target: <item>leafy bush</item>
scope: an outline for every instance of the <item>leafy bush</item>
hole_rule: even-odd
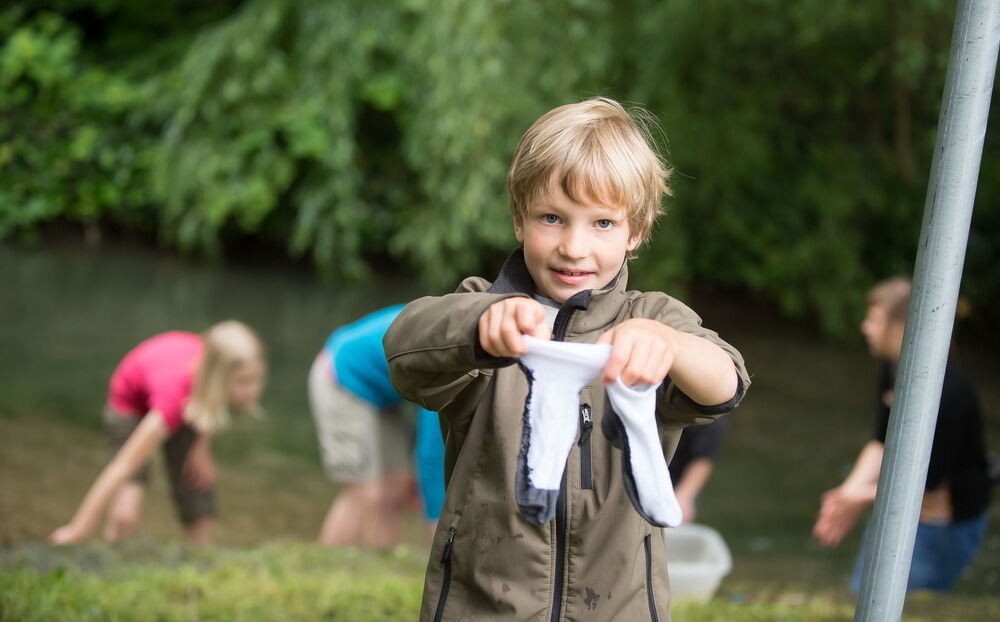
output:
[[[31,11],[16,8],[0,13],[0,194],[0,238],[58,219],[159,231],[161,240],[191,252],[222,253],[228,241],[251,235],[313,259],[323,271],[356,277],[366,274],[374,258],[388,256],[432,286],[447,286],[468,272],[488,271],[513,243],[503,184],[517,138],[535,118],[556,105],[600,93],[644,105],[663,121],[662,148],[678,171],[667,215],[634,272],[643,287],[711,286],[744,288],[778,302],[788,314],[817,317],[831,333],[853,329],[862,292],[877,278],[911,271],[951,34],[951,4],[940,0],[879,3],[679,0],[673,2],[577,0],[532,3],[486,0],[481,2],[260,0],[211,4],[188,2],[147,10],[120,1],[52,0]],[[965,291],[982,308],[1000,292],[1000,275],[994,261],[1000,238],[996,140],[987,139]]]
[[[58,217],[89,224],[111,215],[142,229],[152,222],[148,176],[155,137],[142,131],[142,108],[150,101],[146,92],[120,75],[83,60],[80,31],[58,14],[44,13],[27,18],[17,9],[0,14],[0,32],[6,42],[0,48],[0,125],[0,238]]]

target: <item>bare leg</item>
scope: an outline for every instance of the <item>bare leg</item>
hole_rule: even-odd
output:
[[[362,542],[364,546],[376,548],[390,548],[396,545],[401,539],[403,520],[403,513],[411,487],[412,477],[405,471],[393,471],[382,475],[378,482],[377,499],[371,519],[365,524],[365,528],[362,534]]]
[[[111,502],[102,537],[109,541],[116,541],[128,538],[135,534],[141,517],[142,504],[144,497],[144,485],[130,481],[123,484]]]
[[[380,484],[376,482],[346,483],[328,511],[320,531],[319,541],[326,546],[350,546],[360,544],[362,528],[374,515],[381,495]]]
[[[185,526],[185,537],[193,544],[203,546],[211,543],[213,535],[214,520],[209,517],[203,517]]]

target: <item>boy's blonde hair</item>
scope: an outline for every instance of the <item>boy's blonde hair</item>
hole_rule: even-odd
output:
[[[557,175],[562,191],[574,202],[586,201],[625,210],[632,238],[642,242],[647,238],[660,211],[663,196],[671,194],[667,184],[671,170],[655,151],[650,130],[656,126],[655,118],[645,110],[636,108],[627,111],[616,101],[601,96],[555,108],[537,120],[523,135],[516,149],[507,180],[511,210],[516,224],[522,223],[531,202],[545,195],[553,175]]]
[[[185,420],[200,432],[214,432],[224,427],[228,422],[230,413],[227,398],[227,383],[232,372],[242,365],[254,361],[264,363],[264,347],[254,331],[241,322],[231,320],[217,323],[203,333],[203,352],[195,374],[191,397],[185,410]],[[248,410],[251,415],[259,415],[259,406],[255,403]]]
[[[907,314],[912,285],[909,278],[902,276],[896,276],[881,281],[870,289],[866,298],[867,306],[877,306],[883,308],[886,312],[888,319],[893,322],[905,322]]]

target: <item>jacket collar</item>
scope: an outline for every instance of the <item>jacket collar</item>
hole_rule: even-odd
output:
[[[566,334],[571,335],[586,333],[606,328],[615,322],[626,299],[625,295],[628,273],[627,262],[625,262],[616,276],[607,286],[599,290],[582,290],[564,302],[560,315],[567,313],[566,307],[574,307],[587,313],[574,313],[570,316]],[[509,255],[495,280],[488,290],[491,293],[522,293],[530,296],[534,296],[534,284],[525,262],[523,248],[519,247]]]
[[[497,277],[487,292],[500,294],[515,293],[522,293],[530,296],[534,296],[534,284],[525,262],[523,248],[519,247],[508,256]]]

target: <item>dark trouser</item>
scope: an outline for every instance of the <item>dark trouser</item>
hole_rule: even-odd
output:
[[[182,524],[189,525],[205,517],[212,517],[216,515],[215,488],[199,489],[192,487],[183,476],[182,470],[187,455],[197,437],[195,430],[189,426],[185,425],[167,439],[163,446],[163,452],[175,507]],[[104,421],[105,433],[112,456],[117,453],[141,421],[139,417],[118,413],[109,406],[105,408]],[[136,470],[130,478],[131,482],[145,486],[149,481],[150,464],[148,462]]]

